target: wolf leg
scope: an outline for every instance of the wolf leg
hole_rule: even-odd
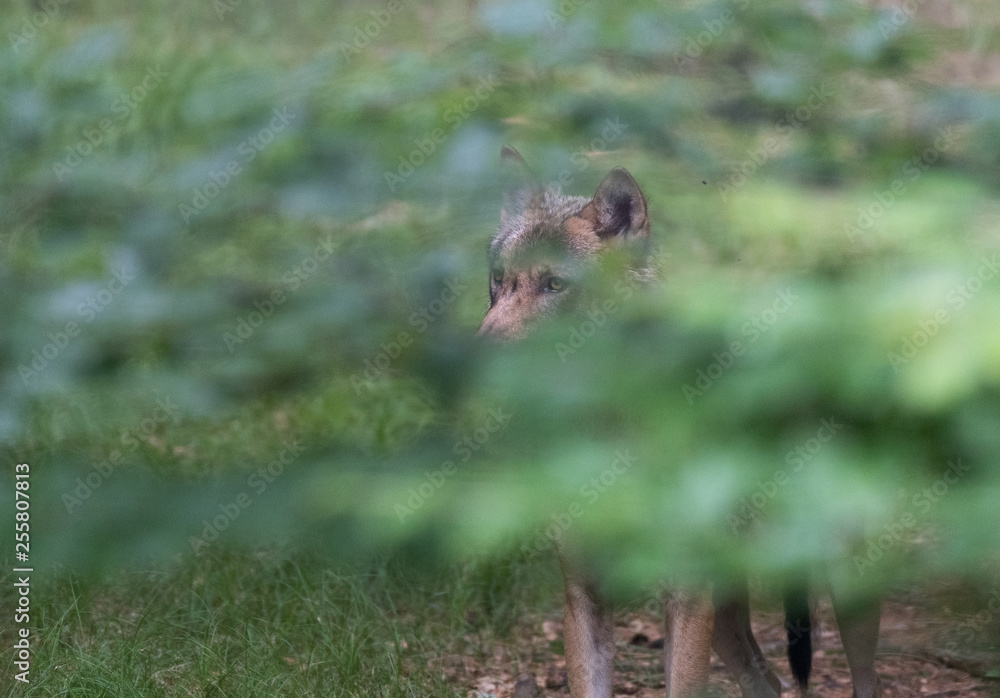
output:
[[[694,590],[676,591],[667,603],[665,650],[665,670],[667,694],[668,698],[698,698],[704,695],[707,687],[715,615],[710,588],[706,586]]]
[[[834,609],[843,645],[851,673],[854,689],[853,698],[877,698],[881,693],[878,676],[874,665],[879,633],[881,607],[879,599],[867,602],[862,605],[854,604],[849,606],[839,599],[835,589],[832,597]]]
[[[745,584],[740,584],[715,605],[715,621],[712,636],[712,647],[729,670],[737,679],[744,698],[778,698],[781,693],[781,683],[769,666],[751,631],[748,593]]]
[[[573,698],[611,698],[612,692],[614,653],[613,618],[609,607],[599,596],[592,584],[567,571],[565,575],[564,638],[567,669],[570,691]]]

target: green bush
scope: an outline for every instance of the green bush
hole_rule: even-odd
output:
[[[4,224],[0,236],[0,431],[8,463],[30,462],[36,563],[88,571],[210,547],[217,540],[322,542],[336,559],[399,549],[415,559],[438,559],[511,544],[533,557],[562,529],[624,590],[742,567],[777,575],[820,564],[864,587],[952,569],[976,576],[996,556],[1000,342],[996,197],[1000,102],[983,84],[949,85],[946,56],[980,60],[996,51],[996,21],[986,4],[970,7],[968,29],[853,2],[712,2],[686,7],[645,2],[612,8],[593,3],[273,4],[220,1],[121,8],[110,3],[10,4],[0,55],[0,204]],[[500,211],[498,152],[505,142],[519,147],[543,181],[562,181],[569,193],[589,194],[612,166],[627,166],[649,197],[661,283],[615,300],[614,311],[561,317],[518,346],[486,347],[472,338],[487,303],[485,247]]]

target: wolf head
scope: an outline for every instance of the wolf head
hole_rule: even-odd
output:
[[[626,247],[635,252],[639,265],[648,245],[649,227],[647,202],[634,178],[623,168],[612,169],[598,187],[592,198],[563,195],[558,188],[535,184],[523,158],[509,145],[501,150],[501,163],[521,181],[505,194],[498,231],[490,245],[489,309],[477,334],[501,340],[522,338],[538,320],[569,306],[581,290],[575,287],[585,269],[607,251]]]

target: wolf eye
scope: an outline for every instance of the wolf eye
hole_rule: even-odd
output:
[[[492,273],[492,281],[498,284],[502,283],[503,279],[503,271],[500,269],[495,269]]]
[[[558,292],[564,289],[567,283],[562,279],[558,277],[551,277],[548,281],[546,287],[549,291]]]

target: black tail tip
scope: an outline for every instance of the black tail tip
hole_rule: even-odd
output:
[[[800,687],[804,691],[808,686],[811,669],[811,649],[809,641],[795,641],[790,636],[789,641],[788,656],[793,676]]]
[[[803,692],[807,689],[811,669],[812,652],[811,633],[811,623],[807,592],[795,590],[786,592],[784,601],[788,644],[788,658],[792,673]]]

